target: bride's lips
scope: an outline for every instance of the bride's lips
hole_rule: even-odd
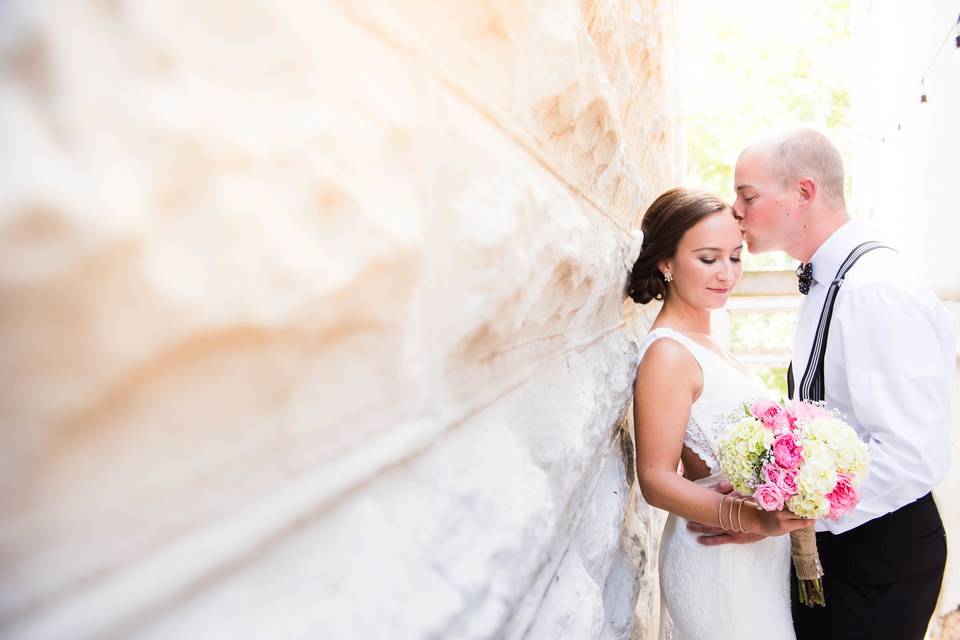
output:
[[[730,288],[709,288],[707,289],[711,291],[718,294],[723,294],[727,293],[732,289]]]

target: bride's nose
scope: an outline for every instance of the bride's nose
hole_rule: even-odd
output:
[[[728,261],[723,261],[721,269],[717,273],[717,280],[723,283],[727,283],[732,281],[734,276],[733,269],[731,265]]]

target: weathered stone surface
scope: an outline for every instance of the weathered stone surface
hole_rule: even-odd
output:
[[[622,305],[629,226],[650,197],[674,182],[677,138],[671,114],[671,15],[656,2],[476,2],[459,3],[7,2],[0,12],[0,370],[2,374],[0,456],[0,635],[19,637],[235,637],[416,638],[629,638],[638,592],[644,628],[654,565],[651,516],[632,486],[619,430],[629,405],[636,349]]]

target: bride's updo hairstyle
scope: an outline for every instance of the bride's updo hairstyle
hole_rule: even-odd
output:
[[[627,286],[627,295],[637,303],[645,304],[655,299],[660,300],[666,296],[667,284],[658,264],[673,257],[683,235],[704,218],[716,212],[726,211],[733,215],[732,207],[710,193],[680,188],[675,188],[664,193],[653,202],[644,214],[641,225],[643,236],[642,247],[638,258],[633,266]]]

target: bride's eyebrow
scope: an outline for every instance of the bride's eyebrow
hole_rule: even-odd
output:
[[[716,247],[703,247],[693,250],[694,253],[705,251],[714,251],[719,252],[723,250]],[[742,244],[734,247],[729,251],[734,251],[738,250],[743,249]]]

